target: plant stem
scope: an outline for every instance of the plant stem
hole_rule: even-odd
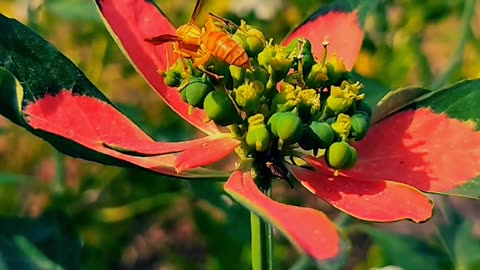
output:
[[[295,263],[295,264],[290,267],[289,270],[301,270],[308,269],[313,265],[311,257],[308,257],[310,256],[303,254]]]
[[[251,244],[252,266],[253,270],[273,270],[272,263],[272,229],[271,225],[263,220],[263,219],[252,212],[250,213],[251,219]],[[270,194],[269,190],[264,190],[264,193],[269,196]]]
[[[465,47],[470,35],[470,24],[474,14],[475,14],[475,10],[476,0],[466,0],[464,6],[462,18],[462,29],[459,43],[457,48],[455,52],[449,67],[447,69],[442,75],[432,82],[429,89],[436,90],[444,86],[451,78],[454,73],[460,68],[463,61],[464,51]]]
[[[58,151],[55,150],[54,154],[55,160],[55,169],[56,167],[55,178],[53,184],[53,192],[58,195],[60,195],[64,193],[65,189],[65,181],[66,173],[65,162],[65,158],[63,154]]]

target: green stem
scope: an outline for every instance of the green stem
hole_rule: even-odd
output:
[[[457,48],[455,52],[449,67],[447,69],[442,75],[432,82],[429,88],[435,90],[445,85],[451,78],[454,73],[460,68],[463,61],[464,50],[470,35],[470,24],[473,17],[475,13],[476,0],[466,0],[465,2],[462,19],[462,29],[459,43]]]
[[[251,244],[252,266],[253,270],[271,270],[273,269],[272,265],[273,261],[272,256],[272,229],[271,225],[263,220],[262,218],[251,212]],[[263,191],[268,195],[270,195],[270,191]]]
[[[65,189],[65,181],[66,173],[65,162],[65,158],[63,154],[57,151],[54,152],[56,170],[55,177],[53,184],[53,192],[58,195],[60,195],[64,193]]]
[[[303,254],[295,263],[295,264],[290,267],[289,270],[302,270],[311,268],[313,264],[313,262],[312,258],[307,255]]]

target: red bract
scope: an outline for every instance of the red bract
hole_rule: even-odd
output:
[[[334,178],[332,173],[321,168],[314,171],[289,165],[290,172],[310,191],[339,209],[361,219],[384,222],[408,219],[418,222],[426,221],[432,214],[432,204],[421,192],[413,187],[395,182],[371,179],[367,172],[363,172],[356,177],[339,176]],[[164,100],[187,121],[208,134],[217,134],[220,130],[210,124],[203,124],[204,115],[202,111],[197,109],[190,116],[186,104],[182,101],[178,92],[167,87],[156,71],[165,69],[165,56],[170,52],[167,46],[156,46],[146,43],[144,39],[168,33],[174,33],[174,28],[156,8],[153,4],[144,1],[128,0],[122,1],[104,0],[99,2],[99,7],[106,21],[134,64]],[[255,184],[249,172],[234,171],[225,185],[225,190],[239,202],[271,223],[282,232],[298,247],[317,260],[326,260],[334,258],[339,255],[341,244],[335,226],[324,214],[312,209],[289,206],[273,201],[261,193]],[[356,12],[336,11],[315,16],[291,33],[286,42],[296,37],[303,37],[309,39],[316,55],[320,56],[323,51],[322,42],[327,38],[329,42],[329,53],[335,53],[351,68],[359,51],[363,36]],[[194,146],[179,156],[175,162],[176,170],[180,171],[203,166],[218,160],[228,153],[217,154],[218,159],[212,158],[211,155],[224,149],[233,150],[236,144],[232,143],[225,144],[213,142],[208,146]],[[315,166],[315,157],[303,157]],[[205,148],[206,152],[197,149]]]

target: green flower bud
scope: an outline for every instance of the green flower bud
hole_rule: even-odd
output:
[[[181,97],[184,102],[187,102],[187,98],[185,89],[182,89],[180,92]]]
[[[270,143],[270,136],[265,124],[264,123],[264,116],[261,114],[257,114],[248,118],[249,125],[248,130],[246,136],[246,142],[248,146],[254,147],[256,151],[262,152],[267,150]]]
[[[278,138],[277,126],[278,122],[278,121],[281,117],[281,113],[275,113],[268,119],[267,124],[267,126],[270,131],[274,136]]]
[[[206,80],[199,78],[194,78],[196,77],[192,78],[190,82],[181,92],[185,92],[186,99],[188,104],[194,107],[201,108],[202,108],[203,102],[208,93],[212,91],[214,88],[211,83],[210,83]]]
[[[332,115],[336,115],[343,112],[347,111],[352,105],[354,101],[362,100],[366,96],[363,94],[359,94],[359,92],[363,86],[359,83],[351,84],[345,81],[343,81],[340,87],[332,86],[330,90],[330,95],[326,101],[326,106],[327,114]]]
[[[173,72],[175,72],[181,74],[182,78],[186,78],[183,76],[187,75],[185,73],[185,67],[183,62],[179,59],[168,69],[168,71],[164,73]]]
[[[255,28],[250,28],[247,32],[246,39],[248,46],[247,54],[250,53],[249,56],[256,56],[257,54],[263,50],[266,44],[266,40],[264,34],[259,30]]]
[[[331,168],[338,169],[336,170],[345,168],[345,165],[350,165],[349,163],[352,158],[352,152],[351,148],[349,144],[343,141],[341,142],[336,142],[330,145],[327,149],[325,153],[325,161]]]
[[[284,82],[280,84],[280,92],[277,93],[272,100],[272,107],[275,111],[282,112],[289,111],[293,110],[295,106],[297,106],[300,101],[301,100],[297,98],[298,93],[302,90],[301,89],[300,87],[296,87],[290,84]]]
[[[327,71],[327,75],[329,79],[329,84],[336,84],[340,81],[343,76],[343,75],[347,73],[347,70],[343,60],[340,60],[336,55],[332,55],[332,56],[326,64]]]
[[[299,85],[299,74],[296,72],[289,74],[284,78],[283,82],[289,84],[296,86],[294,85]]]
[[[171,69],[170,70],[164,73],[164,81],[167,86],[172,87],[179,87],[181,83],[181,73],[175,70]]]
[[[308,39],[304,46],[302,51],[303,59],[303,67],[304,71],[309,71],[315,63],[316,63],[315,58],[312,52],[312,46]]]
[[[185,61],[187,67],[187,71],[185,71],[185,68],[182,63],[181,69],[182,67],[182,77],[186,78],[191,76],[196,77],[201,77],[203,74],[203,72],[197,68],[195,68],[191,60],[187,59],[183,60]]]
[[[263,51],[258,54],[258,61],[261,66],[268,70],[271,68],[275,74],[276,78],[284,78],[292,66],[294,58],[290,57],[283,46],[277,45],[273,46],[268,44]]]
[[[216,90],[209,93],[206,97],[203,104],[205,112],[208,118],[212,120],[217,124],[223,126],[231,125],[239,120],[239,117],[232,102],[225,92]]]
[[[251,26],[246,24],[246,22],[242,19],[240,27],[232,37],[232,38],[242,46],[250,57],[255,57],[258,53],[262,51],[266,44],[266,40],[263,33],[259,30]]]
[[[327,67],[320,63],[313,65],[305,80],[306,85],[311,88],[321,88],[326,86],[326,82],[327,82],[329,78],[327,74]]]
[[[312,47],[311,42],[303,38],[297,38],[293,40],[292,40],[286,48],[287,53],[291,56],[302,61],[303,70],[306,71],[310,70],[310,69],[315,63],[315,59],[312,52]]]
[[[338,134],[342,140],[346,140],[350,132],[351,126],[351,121],[350,116],[349,116],[345,114],[339,114],[337,118],[335,123],[331,124],[332,129],[334,130],[336,134]]]
[[[244,82],[246,73],[246,69],[242,67],[239,67],[234,65],[230,65],[229,68],[230,73],[234,82],[234,87],[238,87],[240,85]]]
[[[259,110],[260,102],[260,98],[264,90],[264,86],[258,81],[254,81],[252,82],[247,82],[234,90],[235,95],[235,99],[237,103],[242,109],[249,114],[253,113]]]
[[[252,81],[254,81],[256,80],[260,82],[264,85],[266,85],[269,79],[269,75],[266,69],[265,68],[256,66],[253,70],[247,70],[246,73],[246,78],[247,78]]]
[[[232,39],[237,43],[245,50],[247,50],[248,46],[246,38],[244,33],[241,32],[243,31],[237,30],[235,34],[233,36],[232,34]]]
[[[321,107],[320,100],[320,95],[316,90],[312,89],[304,89],[300,91],[299,91],[297,95],[297,99],[299,100],[297,107],[298,113],[302,119],[310,119],[318,113],[319,113]]]
[[[291,144],[296,143],[299,139],[302,134],[303,130],[303,125],[301,120],[295,113],[291,112],[277,112],[271,117],[268,123],[271,131],[276,136],[280,139],[279,143],[282,144],[286,143]]]
[[[369,128],[369,118],[363,114],[359,113],[356,113],[350,117],[351,125],[351,134],[357,142],[358,141],[362,139],[366,136],[366,135]]]
[[[305,128],[302,136],[299,141],[299,145],[305,150],[320,149],[325,149],[333,143],[334,133],[331,127],[328,123],[323,122],[313,121],[309,126]]]

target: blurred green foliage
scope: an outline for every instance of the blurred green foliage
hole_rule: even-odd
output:
[[[77,269],[67,263],[81,262],[82,269],[249,269],[249,217],[247,212],[222,195],[221,184],[172,179],[133,169],[112,168],[70,158],[55,158],[57,154],[46,144],[0,118],[0,215],[5,217],[0,219],[0,269]],[[369,79],[366,85],[377,88],[386,87],[391,89],[410,85],[427,86],[439,84],[439,78],[446,78],[445,82],[480,76],[480,10],[477,4],[473,20],[462,24],[462,19],[468,11],[464,6],[475,1],[430,0],[426,1],[400,0],[386,0],[366,22],[365,43],[355,68],[357,73]],[[181,140],[195,136],[194,131],[168,108],[133,69],[114,43],[96,12],[93,1],[75,0],[58,0],[18,1],[0,0],[0,12],[18,19],[37,31],[79,65],[93,82],[118,104],[122,111],[158,140]],[[352,238],[352,254],[345,269],[367,269],[397,264],[405,269],[478,269],[480,241],[472,235],[473,222],[480,219],[475,215],[468,215],[462,210],[470,207],[468,201],[452,206],[442,198],[440,206],[443,216],[421,225],[402,223],[378,228],[351,220],[342,226]],[[309,14],[328,1],[302,0],[267,1],[271,18],[261,10],[262,2],[246,1],[208,1],[205,9],[238,22],[242,17],[272,38],[280,40]],[[279,200],[319,208],[333,217],[340,215],[300,188],[292,190],[283,182],[274,187],[274,196]],[[176,26],[188,22],[195,0],[164,0],[158,3]],[[275,269],[287,269],[299,259],[299,255],[282,236],[276,235],[275,256]],[[313,269],[313,264],[304,258],[295,265],[296,269]],[[18,258],[26,266],[12,265],[11,258]],[[416,231],[412,225],[427,228],[428,234]],[[51,246],[45,246],[41,239],[53,241]],[[393,230],[403,231],[403,236],[392,234]],[[452,76],[442,77],[449,68]],[[57,214],[43,213],[54,208]],[[246,8],[247,2],[253,3],[250,9]]]

